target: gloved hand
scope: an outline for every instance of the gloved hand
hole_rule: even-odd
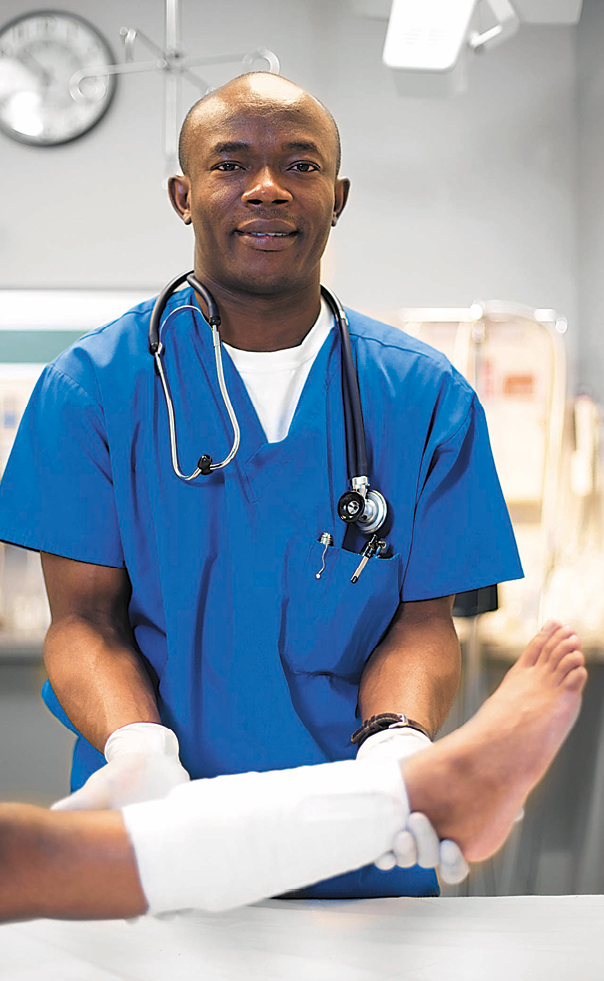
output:
[[[117,809],[126,805],[165,797],[176,785],[190,781],[189,775],[180,763],[178,740],[173,731],[155,723],[134,723],[118,729],[111,734],[105,746],[106,765],[91,775],[81,789],[52,805],[52,809],[63,810],[98,809]]]
[[[420,812],[413,812],[408,817],[405,829],[397,834],[391,851],[381,856],[375,863],[380,870],[387,871],[397,866],[407,868],[417,864],[424,868],[435,868],[441,880],[450,885],[458,884],[466,878],[469,872],[469,867],[458,846],[452,841],[447,839],[440,841],[428,818]],[[376,733],[365,740],[359,749],[357,759],[373,759],[380,761],[391,759],[399,761],[431,745],[430,740],[422,732],[409,728],[393,728]]]

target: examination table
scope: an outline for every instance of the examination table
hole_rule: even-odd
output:
[[[582,981],[604,981],[604,896],[589,896],[357,900],[353,901],[269,901],[223,914],[186,913],[163,920],[68,922],[44,920],[0,926],[0,978],[4,981],[195,981],[367,981],[547,981],[576,978]]]

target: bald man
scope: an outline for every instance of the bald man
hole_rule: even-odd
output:
[[[377,766],[427,748],[446,716],[458,686],[461,656],[451,617],[453,594],[521,576],[520,563],[489,447],[484,415],[474,393],[442,355],[399,331],[348,310],[352,351],[360,387],[371,481],[388,503],[388,515],[364,564],[360,557],[369,540],[358,524],[340,521],[337,505],[351,475],[344,421],[341,333],[321,292],[320,263],[330,233],[346,207],[350,182],[339,174],[340,142],[336,123],[323,105],[291,81],[258,72],[235,79],[197,103],[186,117],[181,134],[181,173],[169,181],[169,197],[179,218],[194,231],[194,274],[204,289],[188,286],[168,299],[160,325],[161,356],[156,371],[147,340],[153,300],[81,339],[46,368],[33,395],[0,486],[0,539],[40,551],[53,620],[46,641],[47,705],[76,734],[71,797],[56,806],[70,808],[117,807],[162,796],[191,779],[355,759]],[[302,894],[317,897],[433,895],[439,891],[434,869],[396,867],[386,874],[370,864],[353,873],[319,881]],[[230,465],[206,472],[195,465],[208,454],[222,462],[231,450],[232,424],[215,364],[206,293],[210,291],[219,309],[225,385],[241,430],[240,449]],[[160,366],[173,402],[177,443],[163,397]],[[376,196],[387,159],[374,147]],[[348,229],[364,248],[366,231],[353,220]],[[390,851],[377,859],[383,870],[397,861]],[[391,214],[376,214],[376,223],[393,220]]]

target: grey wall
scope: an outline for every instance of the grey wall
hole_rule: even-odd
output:
[[[602,54],[604,43],[604,4],[599,0],[585,0],[582,17],[577,32],[577,53],[578,87],[577,113],[579,138],[578,155],[578,264],[577,277],[579,304],[580,337],[579,350],[579,376],[583,387],[600,402],[604,401],[604,206],[604,61]]]
[[[575,318],[575,223],[576,189],[574,94],[574,37],[572,29],[525,28],[510,42],[474,63],[470,92],[456,99],[403,99],[397,94],[391,73],[380,64],[386,24],[350,17],[347,2],[328,4],[331,24],[322,39],[329,103],[342,127],[345,168],[353,180],[353,198],[335,243],[337,286],[354,305],[375,307],[378,294],[383,305],[468,305],[476,297],[507,299],[539,306],[552,306]],[[338,38],[340,43],[329,53],[327,48]]]
[[[345,171],[354,179],[348,212],[333,235],[327,276],[349,304],[372,309],[413,305],[466,305],[480,295],[557,308],[574,321],[576,312],[575,235],[576,196],[575,33],[573,28],[530,28],[474,65],[471,93],[456,100],[403,100],[397,95],[391,73],[380,64],[386,22],[355,17],[350,0],[232,0],[228,6],[183,0],[183,18],[189,52],[244,51],[264,43],[278,52],[284,73],[308,87],[331,107],[342,127]],[[161,185],[162,79],[158,74],[124,77],[109,116],[87,136],[62,148],[32,149],[0,137],[3,196],[0,211],[0,287],[27,286],[33,281],[41,286],[134,286],[154,289],[190,262],[191,238],[172,213]],[[162,36],[162,3],[76,0],[59,6],[75,9],[96,24],[118,49],[118,30],[123,23],[137,26],[159,41]],[[237,71],[235,64],[207,72],[211,84],[218,84]],[[23,11],[23,0],[3,0],[3,19]],[[187,105],[197,97],[192,86],[184,91]]]
[[[57,721],[45,707],[39,695],[40,688],[46,676],[40,661],[27,658],[7,660],[2,652],[0,663],[0,801],[22,801],[42,805],[48,805],[69,794],[69,776],[74,735]]]
[[[0,215],[0,286],[32,286],[32,268],[35,263],[35,283],[45,287],[72,286],[159,287],[172,275],[191,264],[192,237],[173,214],[162,185],[162,107],[163,81],[160,73],[133,75],[123,78],[108,116],[88,135],[73,143],[52,149],[29,148],[0,137],[0,163],[4,190]],[[313,3],[296,3],[291,0],[236,0],[228,5],[186,0],[182,5],[187,49],[191,54],[247,51],[264,44],[280,53],[284,71],[307,84],[315,82],[311,52]],[[138,27],[159,43],[163,37],[163,2],[125,2],[121,0],[72,0],[55,6],[76,11],[100,29],[122,60],[118,29],[124,24]],[[236,64],[204,72],[210,83],[216,85],[240,71]],[[21,0],[3,0],[2,20],[23,12],[27,5]],[[185,109],[200,95],[194,86],[184,86]],[[149,52],[141,46],[136,57],[147,60]]]

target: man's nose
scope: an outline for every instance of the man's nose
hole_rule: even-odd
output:
[[[286,203],[292,201],[292,195],[282,183],[281,175],[267,166],[254,173],[247,188],[241,197],[245,204],[265,204]]]

